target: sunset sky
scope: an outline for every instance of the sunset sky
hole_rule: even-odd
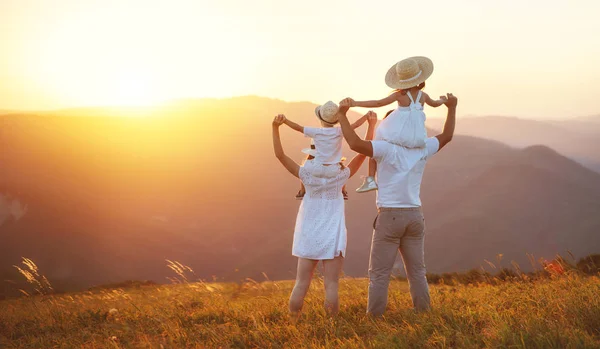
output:
[[[452,91],[461,98],[460,115],[503,115],[539,118],[580,116],[600,114],[598,95],[600,88],[600,0],[557,1],[553,0],[455,1],[307,1],[224,0],[220,1],[182,0],[1,0],[0,5],[0,109],[51,109],[79,106],[152,104],[171,99],[195,97],[227,97],[251,94],[296,101],[320,102],[349,96],[358,99],[382,98],[390,91],[384,83],[385,71],[398,60],[411,55],[426,55],[434,61],[435,70],[425,90],[435,96]],[[431,110],[430,115],[442,115],[442,110]]]

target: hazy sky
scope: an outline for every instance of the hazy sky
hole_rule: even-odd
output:
[[[304,100],[318,102],[350,96],[360,100],[384,97],[390,91],[384,83],[385,71],[397,61],[410,55],[426,55],[434,61],[435,69],[425,91],[435,96],[451,90],[461,98],[460,115],[507,115],[539,118],[600,114],[597,95],[600,88],[600,0],[411,1],[312,1],[222,0],[218,1],[180,0],[0,0],[0,109],[44,109],[86,105],[141,104],[182,97],[223,97],[253,94],[293,101]],[[428,115],[442,115],[442,111],[429,109]]]

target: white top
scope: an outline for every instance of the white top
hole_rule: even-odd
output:
[[[313,139],[317,153],[315,157],[316,161],[323,164],[335,164],[340,162],[342,157],[342,145],[343,135],[340,127],[317,128],[309,127],[304,127],[304,135]]]
[[[306,193],[301,203],[297,217],[294,234],[292,251],[293,255],[302,258],[318,260],[332,259],[340,255],[345,256],[347,237],[345,221],[345,209],[342,188],[350,176],[349,168],[342,168],[338,165],[326,166],[310,159],[299,169],[299,176],[306,189]]]
[[[407,93],[411,101],[410,105],[406,107],[399,107],[391,113],[381,122],[376,131],[375,140],[383,140],[390,143],[410,148],[423,148],[427,137],[425,125],[425,121],[426,117],[423,111],[423,107],[419,101],[423,92],[419,91],[414,101],[411,94]]]
[[[377,181],[378,185],[377,200],[377,208],[394,208],[421,207],[420,192],[420,188],[426,161],[439,150],[439,141],[436,137],[427,138],[425,148],[408,148],[389,143],[389,142],[376,140],[371,142],[373,147],[373,157],[377,163]]]

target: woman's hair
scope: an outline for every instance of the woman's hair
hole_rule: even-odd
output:
[[[385,115],[383,119],[388,118],[386,117],[394,111],[395,110],[392,110],[388,111]]]

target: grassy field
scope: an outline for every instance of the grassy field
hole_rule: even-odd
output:
[[[287,299],[293,283],[289,281],[235,284],[206,284],[198,283],[152,286],[4,300],[0,302],[0,347],[9,348],[284,348],[519,348],[600,348],[600,278],[571,275],[530,282],[505,282],[498,285],[452,286],[431,286],[433,310],[422,315],[412,312],[407,283],[392,280],[389,308],[384,319],[373,319],[365,315],[367,284],[365,279],[343,279],[340,292],[342,306],[338,317],[330,320],[323,311],[323,280],[316,279],[308,296],[301,320],[293,325],[287,314]]]

